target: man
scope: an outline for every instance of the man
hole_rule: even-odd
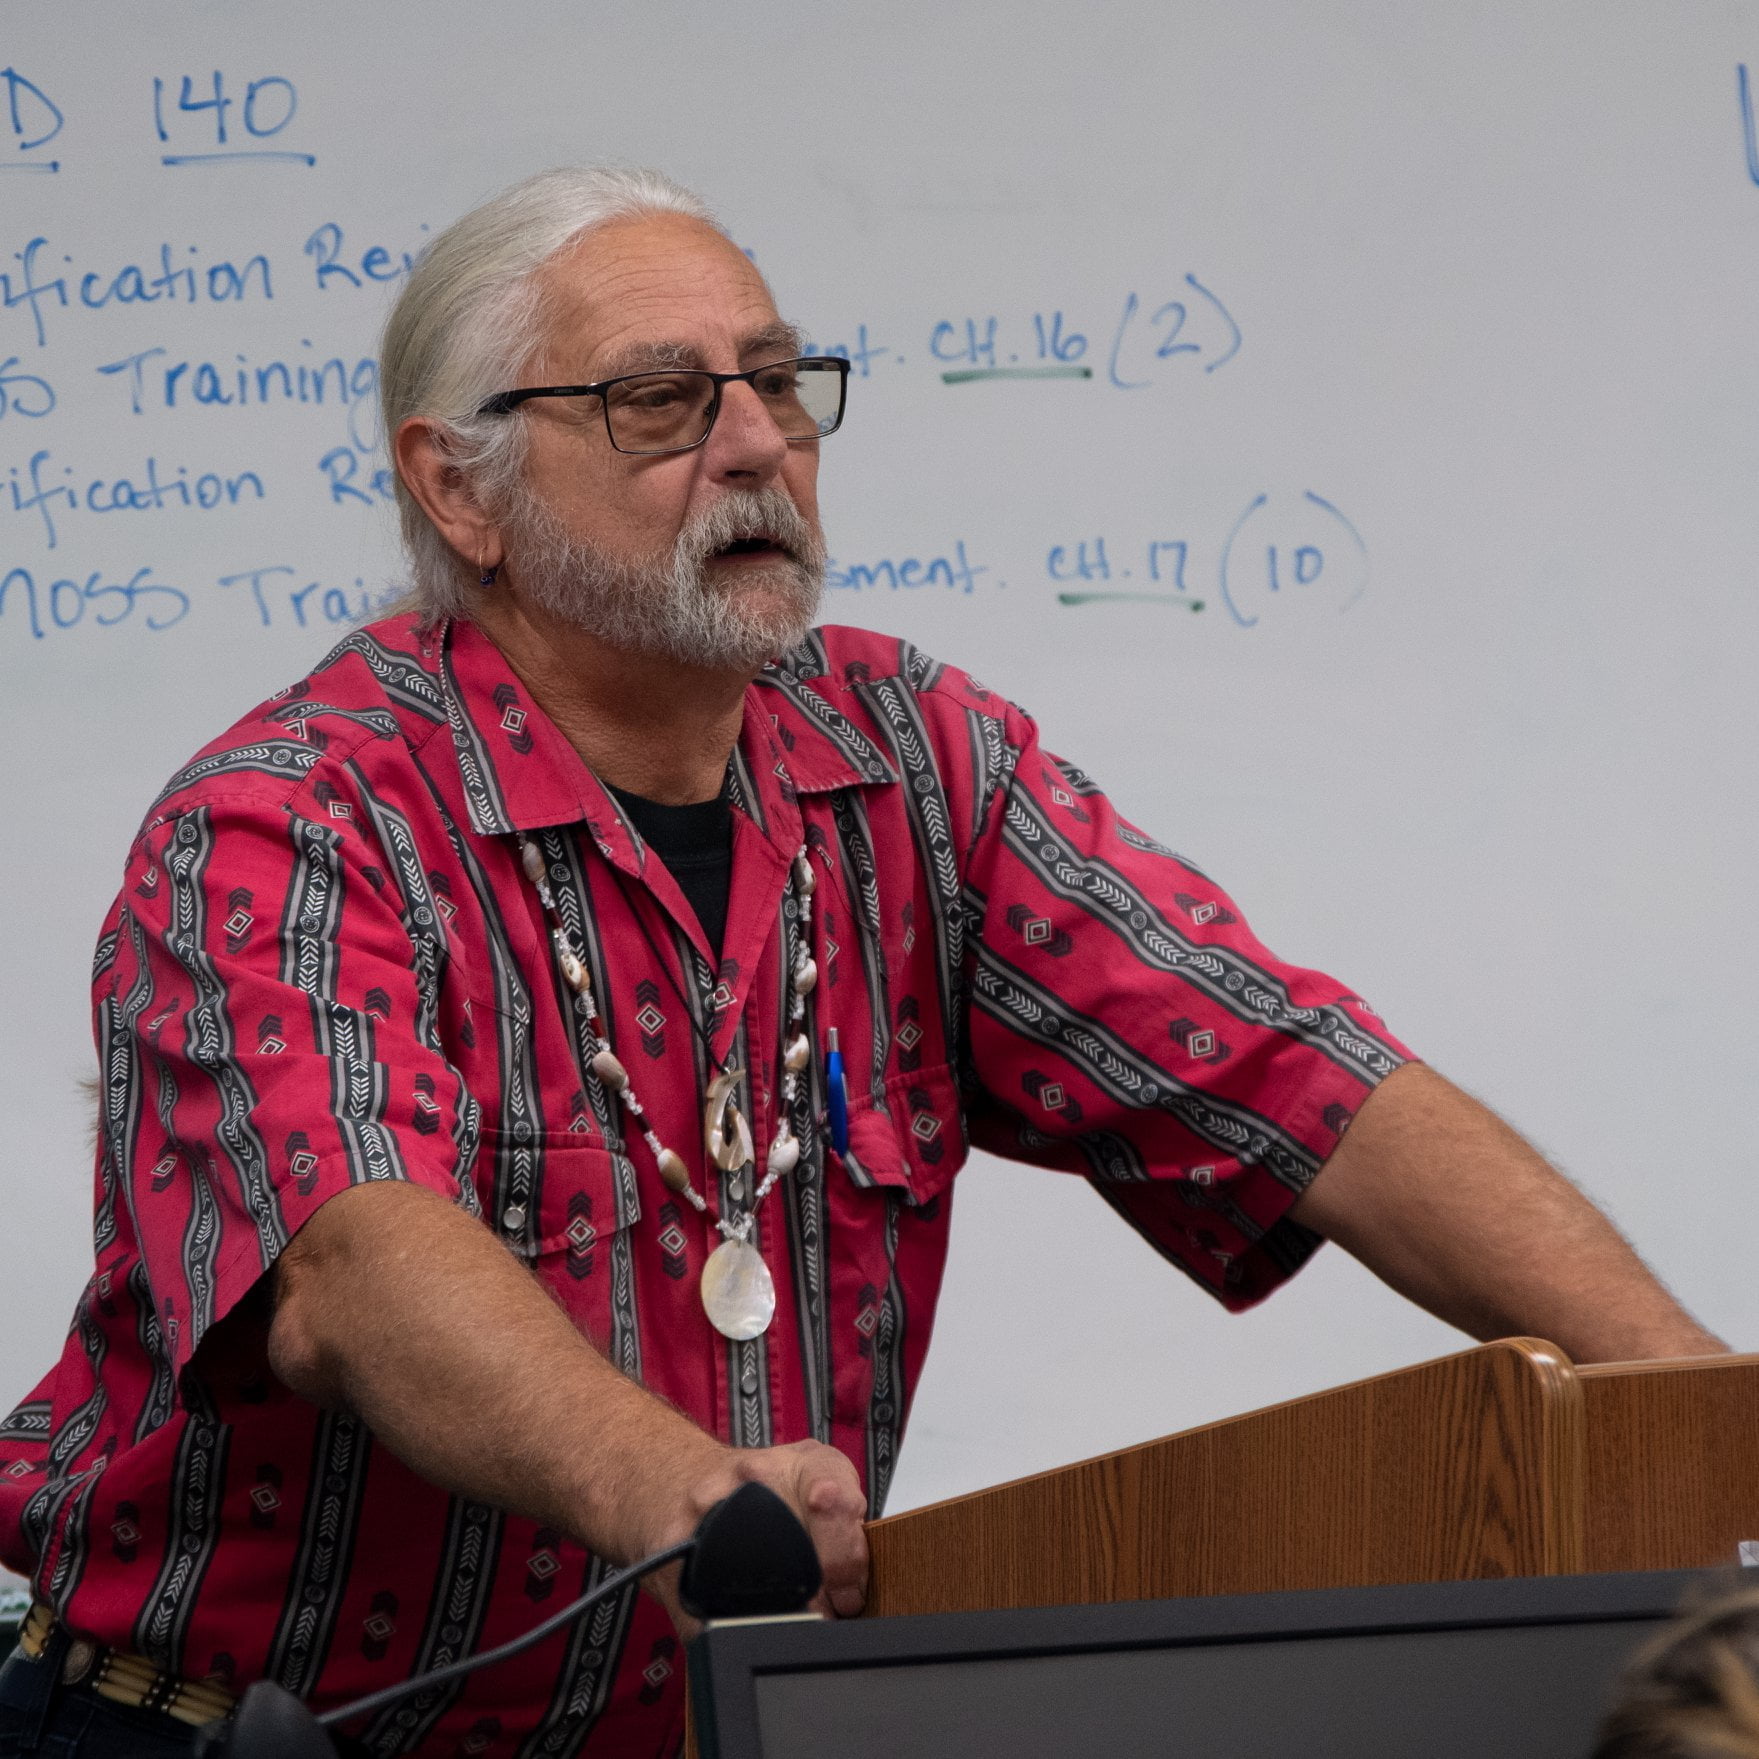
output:
[[[651,175],[558,171],[508,192],[435,241],[389,321],[382,369],[419,609],[362,632],[179,773],[148,815],[99,948],[95,1019],[103,1088],[95,1272],[63,1358],[0,1443],[2,1554],[35,1579],[44,1653],[0,1679],[0,1716],[149,1715],[45,1680],[101,1644],[162,1673],[154,1701],[189,1717],[265,1675],[324,1708],[514,1635],[611,1568],[672,1543],[742,1480],[771,1484],[809,1526],[836,1615],[863,1604],[863,1518],[881,1507],[934,1312],[955,1174],[969,1143],[1084,1174],[1133,1225],[1231,1307],[1258,1300],[1329,1235],[1427,1308],[1480,1337],[1532,1331],[1585,1359],[1715,1351],[1604,1221],[1497,1120],[1422,1067],[1338,984],[1275,962],[1212,883],[1135,829],[1004,700],[894,640],[810,627],[823,561],[814,494],[821,442],[842,417],[843,365],[801,356],[760,275],[688,194]],[[357,1731],[372,1752],[666,1753],[680,1738],[679,1615],[666,1577],[517,1661],[420,1696]]]

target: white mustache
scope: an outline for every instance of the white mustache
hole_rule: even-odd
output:
[[[682,526],[668,553],[639,560],[611,557],[575,539],[544,506],[527,495],[514,511],[509,557],[513,575],[540,606],[614,645],[698,666],[756,668],[801,640],[812,622],[822,587],[827,548],[819,531],[782,490],[772,487],[729,491]],[[755,577],[734,576],[746,590],[731,590],[733,581],[708,576],[707,564],[728,545],[753,538],[775,545],[783,557],[764,567],[765,589],[757,591]]]
[[[705,512],[687,522],[676,541],[674,561],[697,567],[734,543],[756,539],[773,545],[809,568],[817,569],[823,563],[823,540],[781,489],[770,487],[758,490],[731,490]]]

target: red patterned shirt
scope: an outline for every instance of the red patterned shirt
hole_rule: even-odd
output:
[[[368,1180],[407,1179],[476,1212],[610,1358],[729,1444],[759,1446],[816,1436],[856,1463],[875,1513],[882,1507],[930,1334],[956,1175],[970,1145],[1081,1174],[1140,1232],[1231,1308],[1260,1299],[1312,1252],[1317,1240],[1284,1214],[1402,1050],[1357,999],[1323,976],[1278,964],[1201,874],[1118,816],[1086,776],[1043,751],[1030,719],[965,676],[879,635],[826,628],[750,688],[730,773],[735,838],[726,936],[715,961],[672,879],[499,655],[470,625],[423,638],[405,619],[345,640],[311,676],[250,715],[174,778],[151,810],[97,947],[95,1029],[102,1087],[94,1266],[63,1358],[0,1431],[0,1554],[78,1631],[236,1688],[263,1675],[324,1707],[501,1642],[581,1591],[605,1568],[557,1531],[426,1485],[351,1417],[321,1410],[288,1392],[265,1370],[262,1276],[301,1224],[332,1195]],[[808,931],[821,976],[806,1024],[816,1044],[800,1166],[765,1201],[755,1236],[775,1276],[774,1323],[748,1343],[709,1327],[697,1294],[713,1228],[661,1183],[647,1148],[587,1069],[588,1050],[515,834],[527,832],[545,852],[558,909],[584,950],[609,1036],[664,1139],[688,1159],[697,1186],[723,1209],[727,1177],[704,1165],[700,1106],[709,1067],[702,1043],[745,1072],[746,1114],[766,1142],[777,1124],[786,949],[800,936],[789,863],[803,844],[818,882]],[[369,1719],[367,1747],[383,1753],[662,1753],[682,1728],[680,1648],[660,1608],[633,1590],[526,1656]],[[851,1119],[847,1154],[834,1153],[807,1115],[822,1114],[822,1044],[836,1026],[847,1066]]]

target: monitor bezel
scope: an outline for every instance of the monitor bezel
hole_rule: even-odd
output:
[[[700,1759],[762,1759],[756,1690],[757,1676],[964,1660],[979,1661],[1123,1650],[1479,1628],[1664,1620],[1672,1616],[1689,1590],[1737,1584],[1742,1572],[1728,1569],[1678,1570],[1397,1585],[832,1621],[753,1621],[710,1625],[688,1645],[688,1668]]]

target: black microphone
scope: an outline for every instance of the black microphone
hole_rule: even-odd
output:
[[[747,1483],[709,1511],[696,1530],[680,1578],[679,1595],[686,1612],[703,1620],[784,1615],[804,1608],[822,1586],[822,1570],[809,1534],[785,1501],[760,1483]]]
[[[753,1481],[709,1509],[690,1538],[614,1574],[523,1635],[496,1648],[429,1671],[316,1717],[293,1694],[271,1681],[259,1680],[248,1686],[231,1718],[209,1726],[198,1752],[205,1759],[338,1759],[325,1728],[522,1652],[640,1576],[685,1556],[679,1596],[688,1613],[703,1619],[780,1615],[800,1611],[819,1590],[823,1577],[810,1536],[785,1502],[766,1487]]]

